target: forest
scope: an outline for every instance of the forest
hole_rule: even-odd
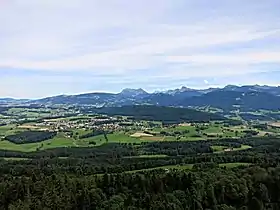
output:
[[[169,123],[174,124],[182,122],[208,122],[212,120],[224,120],[225,118],[218,114],[204,112],[186,108],[165,107],[161,106],[143,105],[136,106],[132,106],[112,107],[98,108],[94,109],[90,109],[91,112],[110,115],[118,115],[129,116],[133,119],[138,120],[143,120],[160,121],[164,123]],[[86,107],[81,110],[86,113],[89,111]]]
[[[161,171],[152,171],[141,174],[131,174],[127,173],[119,174],[105,174],[102,176],[75,177],[67,175],[52,174],[48,176],[42,173],[31,171],[29,174],[18,177],[12,178],[8,176],[1,178],[0,202],[2,209],[109,209],[195,209],[199,210],[206,209],[228,210],[233,209],[247,209],[251,210],[270,209],[279,209],[279,192],[280,188],[279,184],[280,168],[266,168],[257,166],[248,168],[224,169],[217,168],[197,171],[172,171],[168,173],[164,173]],[[7,192],[2,190],[7,188]]]
[[[86,134],[79,136],[80,140],[81,139],[97,136],[99,135],[103,135],[106,136],[107,134],[114,133],[111,131],[98,130],[94,130]]]
[[[254,210],[265,209],[280,209],[280,186],[279,182],[280,170],[278,166],[280,162],[280,143],[277,138],[261,137],[239,139],[224,139],[204,141],[175,142],[144,142],[139,145],[127,143],[109,143],[98,147],[80,148],[57,148],[32,152],[0,151],[0,197],[0,209],[150,209],[250,209]],[[241,149],[243,145],[249,145],[251,149],[215,153],[214,146]],[[235,163],[237,167],[226,167]]]
[[[29,143],[40,142],[53,138],[56,134],[56,132],[40,131],[25,131],[14,135],[6,136],[5,139],[16,144],[22,144]]]

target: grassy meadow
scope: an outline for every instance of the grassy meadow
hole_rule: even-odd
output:
[[[151,127],[148,131],[152,134],[149,136],[132,137],[131,135],[135,133],[140,133],[144,131],[139,129],[139,127],[135,126],[127,127],[130,129],[124,130],[119,130],[107,135],[107,141],[103,135],[99,135],[87,138],[80,139],[79,137],[87,134],[92,131],[79,128],[70,130],[73,132],[73,137],[69,137],[66,132],[60,132],[52,139],[37,143],[15,144],[5,140],[5,137],[25,131],[42,129],[48,127],[36,127],[34,123],[28,123],[21,125],[11,124],[3,126],[0,126],[0,149],[7,150],[11,150],[28,152],[59,147],[88,147],[99,146],[106,143],[131,143],[138,144],[142,142],[163,141],[190,141],[207,140],[223,138],[239,138],[245,135],[243,131],[249,129],[249,127],[245,125],[239,126],[225,126],[224,124],[211,122],[211,123],[182,124],[166,127],[160,126],[160,122],[157,122],[157,126]],[[259,130],[259,136],[264,135],[268,132],[276,136],[280,134],[280,129],[275,127],[270,127],[264,131]],[[54,121],[59,120],[74,121],[82,119],[88,119],[90,116],[79,116],[75,117],[53,119]],[[212,149],[216,152],[223,152],[226,148],[222,146],[213,146]],[[242,148],[233,148],[233,151],[249,149],[249,145],[242,145]],[[12,108],[11,112],[15,112],[24,111],[19,109],[13,110]],[[140,122],[144,125],[148,125],[147,121]]]
[[[146,169],[139,170],[127,171],[127,173],[136,173],[149,171],[156,170],[189,170],[193,169],[194,164],[185,164],[183,165],[170,165],[157,167]],[[234,163],[227,163],[219,164],[218,163],[219,167],[232,168],[243,166],[247,166],[252,165],[249,163],[236,162]]]

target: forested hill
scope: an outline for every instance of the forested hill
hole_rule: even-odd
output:
[[[116,94],[110,93],[92,93],[76,95],[64,95],[46,98],[38,100],[32,101],[33,103],[42,104],[47,104],[51,105],[55,104],[82,105],[89,105],[99,107],[112,107],[132,105],[151,105],[164,106],[191,107],[195,106],[198,107],[209,106],[226,110],[234,110],[238,108],[242,110],[249,111],[247,110],[253,111],[261,109],[272,110],[280,110],[280,87],[260,86],[241,86],[241,87],[229,85],[223,88],[211,88],[203,90],[198,90],[190,89],[185,87],[178,89],[155,93],[148,93],[141,89],[125,89],[121,92]]]
[[[224,110],[232,110],[238,108],[243,111],[265,110],[280,110],[280,97],[273,95],[269,93],[252,91],[248,92],[244,92],[228,90],[217,90],[219,91],[214,91],[203,95],[198,97],[193,97],[190,99],[186,99],[182,101],[180,105],[185,106],[209,106],[223,109]]]
[[[133,117],[134,119],[141,120],[149,120],[160,121],[168,123],[192,122],[207,122],[211,120],[224,120],[224,117],[217,114],[204,112],[186,108],[164,107],[160,106],[145,105],[141,106],[134,106],[112,107],[106,107],[102,108],[90,109],[91,111],[102,114],[113,115],[121,115]]]

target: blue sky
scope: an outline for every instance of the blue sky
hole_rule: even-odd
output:
[[[70,94],[100,91],[117,92],[126,87],[133,88],[141,87],[148,91],[163,90],[185,86],[196,88],[223,86],[229,84],[257,84],[280,85],[280,0],[274,0],[163,0],[58,0],[0,0],[0,97],[35,98],[60,94]]]

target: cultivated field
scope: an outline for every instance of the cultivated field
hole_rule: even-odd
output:
[[[141,144],[142,142],[179,141],[193,141],[230,138],[242,138],[249,134],[244,131],[256,131],[257,136],[276,136],[280,134],[280,122],[272,123],[266,129],[262,130],[250,127],[250,125],[228,126],[221,122],[199,123],[180,123],[172,125],[164,125],[159,121],[131,120],[124,116],[111,117],[103,115],[79,115],[67,117],[63,116],[59,117],[53,117],[59,114],[67,115],[70,111],[58,109],[38,109],[16,108],[12,108],[0,116],[16,120],[23,119],[29,121],[24,123],[10,123],[0,126],[0,149],[30,152],[32,151],[48,149],[59,147],[93,147],[103,145],[109,143],[122,143]],[[58,133],[54,138],[40,142],[23,144],[17,144],[7,141],[6,137],[26,131],[37,131],[54,131]],[[103,130],[108,133],[106,136],[102,134],[98,135],[90,135],[95,130]],[[220,146],[215,146],[214,152],[222,152],[228,148]],[[242,145],[242,148],[232,148],[232,151],[249,149],[248,145]],[[36,118],[36,122],[28,122],[34,120]],[[38,119],[43,119],[39,122],[37,122]],[[4,115],[9,113],[9,117]]]
[[[165,166],[157,167],[147,169],[137,170],[129,171],[126,173],[134,173],[145,172],[155,170],[163,170],[167,172],[167,173],[171,170],[189,170],[193,169],[194,164],[186,164],[182,165],[169,165]],[[252,164],[248,163],[236,162],[234,163],[228,163],[218,164],[219,167],[233,168],[241,166],[248,166]]]
[[[280,128],[280,122],[273,122],[275,123],[270,123],[271,126],[275,127]]]
[[[130,131],[120,130],[114,131],[113,133],[107,134],[107,140],[104,135],[99,135],[81,139],[78,137],[90,133],[90,130],[79,128],[72,128],[71,131],[74,135],[70,137],[67,132],[63,131],[59,132],[53,139],[48,140],[37,143],[19,144],[15,144],[5,140],[5,137],[28,130],[47,130],[51,128],[37,126],[31,123],[26,124],[20,125],[13,124],[4,126],[0,126],[0,148],[7,150],[25,151],[27,152],[47,149],[59,147],[89,147],[102,145],[108,143],[131,143],[138,144],[142,142],[161,141],[194,141],[210,139],[229,138],[239,138],[245,135],[243,131],[249,129],[241,126],[226,127],[222,124],[216,124],[212,123],[208,124],[181,124],[168,127],[160,127],[150,128],[149,133],[141,131],[140,132],[138,127],[134,125],[128,127]],[[267,133],[271,134],[276,134],[277,130],[270,128],[267,132],[263,131],[259,131],[259,135],[264,135]],[[220,152],[228,148],[216,146],[214,149],[215,152]],[[240,149],[248,149],[245,144]],[[239,148],[232,148],[233,152]],[[68,119],[66,117],[62,120]],[[76,119],[72,117],[71,119]]]

